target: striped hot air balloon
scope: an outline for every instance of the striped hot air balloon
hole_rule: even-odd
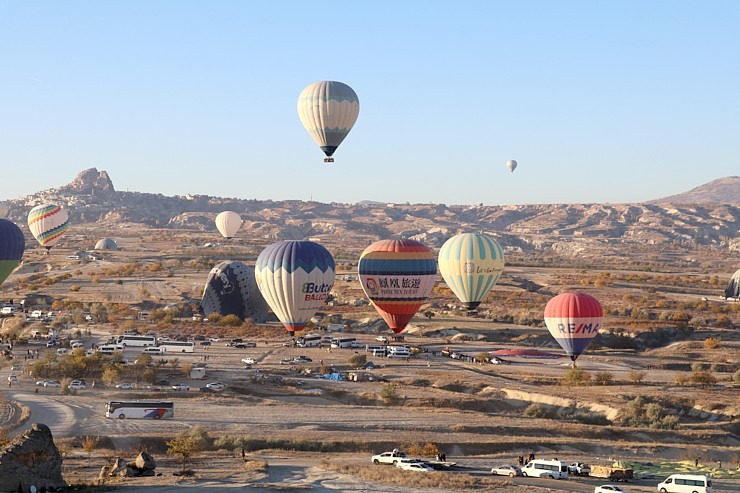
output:
[[[303,89],[299,96],[297,106],[299,117],[304,127],[326,155],[325,162],[333,162],[333,154],[351,130],[359,115],[359,99],[353,89],[344,83],[333,81],[321,81],[312,84]]]
[[[33,208],[28,215],[28,225],[33,235],[39,243],[49,251],[53,245],[55,245],[68,228],[68,214],[61,206],[53,204],[43,204]]]
[[[468,310],[475,310],[492,289],[502,274],[504,267],[504,256],[502,248],[495,239],[485,234],[469,233],[463,233],[450,238],[443,245],[438,255],[440,273],[448,286]]]
[[[597,299],[587,294],[578,292],[567,292],[554,297],[547,303],[544,313],[545,322],[549,332],[565,351],[573,362],[583,353],[600,329],[603,318],[603,308]]]
[[[436,281],[437,271],[435,256],[425,245],[410,239],[382,240],[367,247],[361,255],[358,266],[359,275],[363,290],[379,313],[394,333],[402,332],[432,291]]]
[[[23,234],[19,227],[11,221],[4,219],[0,219],[0,284],[2,284],[5,280],[19,264],[25,249],[25,239]]]
[[[335,276],[335,262],[330,252],[320,244],[308,241],[282,241],[270,245],[261,252],[256,261],[255,272],[257,285],[267,303],[292,336],[295,331],[302,331],[310,319],[323,304],[333,288]]]

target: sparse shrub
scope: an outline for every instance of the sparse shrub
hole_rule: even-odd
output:
[[[689,376],[685,374],[679,374],[675,377],[674,381],[677,385],[682,386],[687,385],[689,382]]]
[[[704,341],[704,349],[713,350],[711,349],[716,349],[719,347],[720,341],[718,338],[714,337],[707,337]]]
[[[585,385],[591,380],[591,376],[586,372],[580,368],[574,366],[570,368],[564,375],[562,379],[562,383],[566,385]]]
[[[238,316],[233,314],[228,314],[230,315],[222,316],[218,322],[218,326],[229,327],[237,327],[241,326],[243,322]],[[209,320],[212,320],[210,316],[209,315]]]
[[[716,378],[710,372],[706,371],[694,371],[689,378],[689,381],[693,384],[698,385],[702,387],[708,387],[716,384]]]
[[[691,364],[691,371],[695,373],[697,372],[701,372],[705,370],[705,365],[699,362],[695,362]]]
[[[537,403],[532,403],[525,409],[524,413],[526,416],[538,418],[549,418],[550,414],[545,407]]]
[[[733,381],[737,383],[740,383],[740,370],[739,370],[735,372],[732,378]]]
[[[71,285],[70,288],[71,291],[76,292],[80,291],[81,287],[78,285]]]
[[[643,382],[646,374],[642,371],[630,370],[627,375],[627,379],[634,384],[639,384]]]
[[[432,443],[427,442],[427,443],[414,442],[412,443],[408,443],[403,446],[403,450],[410,456],[427,457],[434,457],[438,455],[440,451],[437,445]]]
[[[381,391],[380,395],[382,399],[388,402],[396,401],[397,397],[397,385],[393,383],[389,383],[384,385]]]
[[[366,364],[367,362],[367,356],[364,354],[358,353],[354,353],[349,359],[349,363],[352,367],[357,368],[362,366]]]
[[[598,385],[602,385],[606,386],[611,385],[614,379],[614,375],[608,372],[597,372],[594,377],[594,382]]]

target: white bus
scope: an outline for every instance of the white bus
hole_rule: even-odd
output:
[[[525,465],[522,469],[522,475],[526,477],[547,477],[555,479],[568,479],[568,464],[565,462],[557,460],[552,460],[534,459]]]
[[[712,479],[704,475],[684,474],[673,474],[665,480],[657,485],[657,489],[662,493],[712,493]]]
[[[152,401],[113,401],[106,404],[106,418],[117,418],[122,419],[127,418],[150,419],[166,419],[174,417],[174,402]]]
[[[126,334],[118,337],[117,342],[125,347],[147,347],[156,345],[156,339],[154,336],[132,335]]]
[[[296,346],[301,348],[316,347],[320,347],[322,340],[322,336],[319,334],[309,334],[305,336],[296,339]]]
[[[336,337],[331,340],[331,348],[351,348],[356,341],[356,337]]]
[[[171,352],[192,353],[194,352],[195,344],[192,340],[187,342],[183,341],[166,340],[168,341],[161,341],[158,346],[162,353]]]

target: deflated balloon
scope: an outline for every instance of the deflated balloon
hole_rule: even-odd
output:
[[[509,170],[509,171],[513,173],[516,168],[517,168],[518,164],[516,160],[510,160],[506,162],[506,166]]]
[[[441,248],[438,257],[440,273],[448,286],[468,310],[474,310],[485,298],[499,279],[504,269],[504,256],[502,248],[495,239],[485,234],[469,233],[463,233],[448,239]]]
[[[308,241],[281,241],[273,244],[264,249],[257,258],[255,269],[257,285],[267,303],[288,331],[292,334],[303,329],[315,313],[324,303],[333,288],[335,276],[335,261],[331,254],[320,244]]]
[[[740,298],[740,270],[737,270],[731,278],[729,283],[725,290],[725,298]]]
[[[68,230],[68,214],[62,207],[54,204],[43,204],[33,208],[28,215],[28,225],[33,235],[39,243],[48,250],[60,240],[61,236]]]
[[[381,240],[367,247],[361,255],[358,266],[358,271],[363,290],[376,309],[394,333],[400,333],[411,320],[432,291],[436,280],[437,268],[434,254],[424,245],[414,240],[401,239],[399,240]]]
[[[332,155],[348,134],[357,120],[359,113],[359,100],[353,89],[344,83],[333,81],[320,81],[307,86],[299,95],[297,107],[299,117],[304,127],[326,155],[325,162],[333,162]]]
[[[207,278],[201,302],[201,311],[207,316],[214,312],[223,315],[235,315],[244,320],[250,318],[253,322],[260,323],[266,321],[268,314],[268,307],[257,286],[255,274],[253,269],[240,261],[224,261],[212,268]]]
[[[229,211],[225,211],[218,214],[215,219],[216,226],[219,232],[226,238],[233,238],[241,227],[242,221],[240,215],[235,212]]]
[[[567,292],[550,299],[545,308],[544,315],[545,322],[550,333],[566,352],[573,362],[584,352],[601,327],[603,316],[602,306],[597,299],[585,293],[575,292]]]
[[[25,239],[21,230],[17,225],[10,221],[5,219],[0,219],[0,284],[2,284],[5,280],[19,264],[25,249]]]

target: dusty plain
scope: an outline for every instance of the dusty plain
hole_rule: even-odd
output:
[[[375,357],[361,349],[298,348],[287,345],[289,335],[278,323],[232,328],[182,315],[171,321],[137,320],[136,313],[170,307],[196,306],[211,264],[224,260],[241,260],[250,264],[267,241],[222,240],[197,231],[152,230],[126,225],[112,231],[90,225],[73,227],[64,242],[47,255],[35,247],[26,252],[23,264],[2,287],[3,299],[42,294],[67,303],[54,306],[70,314],[99,303],[130,307],[105,322],[70,323],[65,335],[81,331],[86,348],[134,325],[141,332],[220,339],[178,358],[179,366],[158,365],[157,380],[190,384],[189,392],[138,381],[136,389],[121,390],[98,381],[73,395],[61,395],[59,389],[38,387],[23,354],[40,346],[15,345],[17,371],[4,361],[0,379],[16,373],[20,382],[3,392],[6,401],[2,424],[12,436],[35,422],[46,423],[66,450],[65,471],[69,483],[96,484],[99,468],[115,457],[133,458],[143,448],[154,454],[161,477],[120,479],[108,486],[121,491],[409,491],[438,491],[590,492],[605,480],[575,477],[565,481],[491,476],[492,465],[513,464],[519,454],[604,465],[614,460],[642,463],[699,463],[695,470],[715,475],[715,491],[740,491],[739,386],[732,378],[739,368],[738,304],[718,299],[723,286],[713,281],[732,272],[732,259],[717,258],[695,263],[665,255],[662,263],[649,271],[601,265],[594,258],[579,265],[538,263],[511,254],[503,277],[475,317],[454,308],[455,298],[441,283],[405,333],[405,343],[421,350],[407,361]],[[539,320],[548,298],[568,289],[583,289],[600,299],[607,310],[604,328],[631,340],[643,333],[674,329],[662,344],[640,349],[611,347],[607,336],[578,359],[578,367],[593,377],[587,384],[564,384],[571,363],[565,358],[546,359],[505,356],[506,364],[496,365],[451,358],[440,353],[445,348],[471,356],[498,349],[533,349],[562,354]],[[355,306],[352,301],[364,297],[356,277],[356,260],[361,249],[341,245],[335,289],[336,303],[321,311],[349,325],[348,332],[364,344],[377,344],[375,337],[391,335],[370,305]],[[397,479],[391,466],[371,465],[372,454],[429,443],[439,448],[457,467],[422,479]],[[213,438],[234,437],[248,444],[242,459],[240,447],[198,452],[187,465],[195,477],[174,476],[182,468],[178,460],[165,454],[167,440],[199,425]],[[176,419],[162,421],[105,419],[105,402],[122,399],[164,399],[175,401]],[[678,416],[678,429],[624,425],[623,418],[636,397],[659,404],[663,414]],[[114,237],[122,250],[96,253],[96,261],[68,260],[68,256],[87,249],[104,236]],[[697,362],[711,370],[715,383],[701,386],[682,381]],[[653,491],[660,478],[648,474],[624,487],[631,492]],[[197,363],[207,363],[207,380],[190,380],[180,368]],[[322,367],[345,375],[356,372],[360,381],[338,381],[316,378]],[[375,368],[355,372],[348,361],[355,352],[367,355]],[[101,439],[91,458],[81,448],[80,441],[90,435]],[[255,348],[235,349],[224,344],[234,336],[257,344]],[[685,316],[661,320],[666,310],[706,322],[690,329]],[[215,380],[228,385],[222,392],[203,392],[198,389]],[[306,355],[313,361],[285,366],[282,359]],[[622,315],[626,306],[638,307],[653,316]],[[612,375],[607,386],[594,383],[597,373]],[[123,357],[133,361],[141,351],[129,347]],[[548,416],[525,412],[538,403]],[[247,356],[257,360],[249,369],[240,361]],[[719,340],[717,347],[706,344],[708,338]],[[712,323],[725,317],[730,323]]]

